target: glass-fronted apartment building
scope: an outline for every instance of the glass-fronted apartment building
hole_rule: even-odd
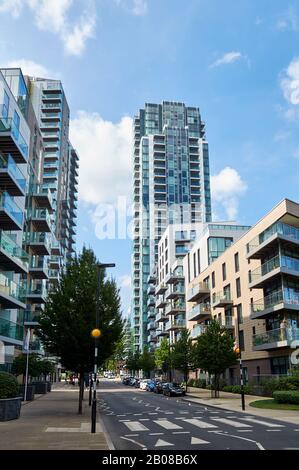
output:
[[[134,149],[133,154],[134,176],[134,222],[132,268],[132,277],[133,293],[131,315],[131,323],[134,329],[134,348],[141,350],[148,341],[148,309],[151,299],[148,295],[148,278],[158,260],[158,243],[164,231],[169,224],[206,222],[211,220],[210,180],[208,144],[205,138],[205,127],[198,108],[187,106],[183,103],[165,101],[161,104],[147,103],[134,119]]]
[[[57,204],[58,191],[53,190],[52,186],[56,179],[48,176],[47,146],[43,130],[41,117],[38,118],[32,99],[31,80],[24,76],[19,68],[13,69],[0,69],[0,195],[1,199],[0,234],[1,243],[0,266],[0,344],[4,350],[4,358],[1,350],[1,368],[9,369],[14,356],[22,351],[25,330],[29,327],[31,332],[30,351],[42,354],[44,349],[35,336],[34,330],[47,297],[48,291],[57,280],[67,255],[72,254],[73,244],[69,243],[66,250],[58,238],[57,221],[60,217],[57,213],[61,206]],[[67,171],[61,170],[66,183],[66,192],[69,203],[68,216],[63,216],[70,221],[73,237],[75,232],[76,218],[75,208],[77,196],[77,180],[78,156],[69,143],[67,134]]]
[[[240,238],[228,248],[205,269],[188,282],[187,299],[187,316],[192,338],[196,339],[205,329],[211,319],[215,319],[228,329],[241,350],[245,379],[256,384],[264,377],[287,374],[291,366],[291,354],[297,347],[295,341],[299,341],[299,204],[286,199],[275,207]],[[237,365],[228,370],[226,376],[228,383],[233,384],[239,381],[239,369]]]

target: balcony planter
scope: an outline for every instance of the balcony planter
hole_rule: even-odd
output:
[[[26,401],[33,401],[34,399],[35,389],[35,385],[29,384],[28,383],[26,397]],[[24,401],[25,389],[25,385],[21,385],[20,388],[20,394],[22,398],[23,402]]]
[[[0,399],[0,422],[18,419],[20,415],[22,397],[14,397],[16,398]]]
[[[48,391],[48,386],[47,382],[34,382],[30,385],[34,385],[35,387],[35,393],[38,394],[46,394]]]

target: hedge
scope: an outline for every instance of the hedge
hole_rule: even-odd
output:
[[[5,372],[0,372],[0,399],[5,399],[14,398],[18,396],[19,396],[19,385],[16,378],[12,374]]]
[[[239,394],[241,393],[241,385],[234,385],[230,386],[226,386],[221,389],[225,392],[227,392]],[[252,393],[252,387],[248,385],[244,385],[244,393],[247,394],[247,395]]]
[[[299,404],[299,391],[292,391],[286,390],[284,391],[274,391],[273,396],[274,400],[278,403],[291,404]]]

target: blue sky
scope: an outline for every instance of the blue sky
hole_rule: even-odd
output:
[[[210,161],[214,199],[213,212],[218,219],[232,218],[251,225],[285,196],[298,201],[299,156],[299,2],[275,0],[122,0],[0,0],[0,62],[2,66],[21,65],[25,73],[57,77],[63,81],[71,110],[71,139],[80,154],[80,196],[78,218],[78,250],[84,243],[93,247],[100,260],[117,263],[114,274],[122,286],[123,309],[126,314],[129,305],[130,239],[99,239],[99,223],[104,203],[114,205],[118,196],[129,196],[131,183],[130,151],[131,139],[131,118],[144,101],[181,100],[188,104],[200,106],[210,146]]]

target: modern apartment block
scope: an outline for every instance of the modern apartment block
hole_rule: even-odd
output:
[[[132,266],[133,297],[132,302],[132,322],[134,326],[135,348],[141,350],[148,340],[148,332],[147,328],[148,320],[148,277],[152,272],[159,258],[158,249],[158,243],[164,231],[169,224],[178,223],[193,223],[211,221],[210,181],[208,144],[205,138],[205,126],[201,119],[200,110],[195,107],[189,107],[182,103],[165,101],[161,104],[147,103],[134,119],[134,152],[133,156],[134,168],[134,232]]]
[[[175,343],[180,336],[180,330],[187,326],[186,309],[186,285],[204,269],[226,249],[248,230],[248,226],[237,225],[232,222],[223,222],[218,224],[206,223],[186,225],[169,225],[165,231],[158,245],[159,257],[156,269],[155,307],[149,308],[148,315],[152,320],[148,326],[149,332],[152,336],[148,340],[159,345],[162,337],[167,336],[170,344]],[[153,329],[154,324],[157,330]]]
[[[54,150],[47,146],[51,140],[49,135],[44,135],[42,118],[37,116],[32,98],[31,79],[24,77],[20,68],[0,69],[0,157],[0,190],[1,196],[0,237],[1,241],[0,256],[0,345],[5,346],[4,368],[9,369],[14,356],[22,350],[25,331],[29,327],[31,332],[30,351],[43,354],[42,346],[35,336],[34,330],[47,297],[48,291],[57,280],[65,260],[71,255],[73,248],[76,220],[77,180],[78,156],[67,139],[67,170],[61,169],[61,179],[65,180],[66,190],[62,192],[63,184],[57,184],[57,192],[53,187],[57,179],[57,172],[52,168],[56,159]],[[57,203],[58,194],[63,195],[68,202],[65,213],[58,215],[63,206]],[[70,234],[65,235],[63,231],[67,222]],[[59,219],[61,229],[57,229]],[[56,148],[61,146],[55,142]],[[47,153],[51,153],[51,157],[47,157]],[[57,240],[57,233],[61,238]]]
[[[291,366],[290,356],[295,347],[293,341],[299,339],[299,204],[285,199],[266,215],[260,221],[229,247],[213,262],[189,282],[187,297],[188,304],[187,311],[188,323],[193,339],[200,335],[212,318],[216,319],[226,326],[234,337],[241,350],[245,379],[255,382],[260,377],[275,374],[286,374]],[[227,370],[227,379],[231,384],[239,380],[239,370],[237,366]]]

